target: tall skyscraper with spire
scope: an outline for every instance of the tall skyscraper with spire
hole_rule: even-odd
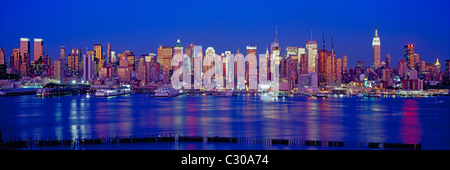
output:
[[[372,42],[373,62],[372,60],[373,68],[376,69],[380,68],[381,64],[381,56],[380,43],[380,39],[378,35],[377,26],[375,30],[375,35]]]
[[[275,65],[279,65],[280,64],[281,56],[280,52],[281,48],[278,42],[277,37],[277,26],[276,29],[276,34],[275,41],[271,44],[270,49],[270,54],[271,54],[268,61],[268,66],[269,70],[268,77],[269,80],[273,80],[272,77],[272,72],[274,72],[275,67],[274,63],[276,62],[277,64]]]

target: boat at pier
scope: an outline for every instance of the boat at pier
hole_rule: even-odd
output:
[[[177,96],[181,94],[179,91],[179,90],[172,88],[174,87],[168,86],[164,86],[162,87],[161,87],[156,90],[155,91],[155,95],[152,96],[155,97],[173,97]]]
[[[116,88],[100,89],[96,90],[95,95],[97,97],[104,97],[115,96],[127,94],[130,94],[132,91],[130,87],[125,87],[125,86],[121,88]]]
[[[315,96],[313,97],[322,98],[328,98],[327,94],[323,93],[318,93],[312,96]]]
[[[364,94],[364,97],[373,98],[380,98],[381,96],[381,94],[374,93],[370,93],[368,94]]]

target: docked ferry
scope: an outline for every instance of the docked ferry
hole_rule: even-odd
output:
[[[104,89],[100,89],[96,90],[95,95],[97,97],[105,97],[121,95],[128,94],[132,93],[132,91],[130,87],[123,87],[121,88],[114,88]]]
[[[168,86],[165,86],[161,87],[156,90],[155,91],[155,95],[152,96],[154,97],[174,97],[180,95],[180,94],[179,90],[172,88],[174,87]]]

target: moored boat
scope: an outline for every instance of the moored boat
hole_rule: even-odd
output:
[[[174,87],[168,86],[165,86],[161,87],[156,90],[155,91],[155,95],[152,96],[154,97],[174,97],[180,95],[180,94],[179,90],[172,88]]]
[[[95,95],[97,97],[106,97],[122,95],[126,94],[130,94],[132,91],[130,87],[124,87],[120,88],[114,88],[100,89],[96,90]]]

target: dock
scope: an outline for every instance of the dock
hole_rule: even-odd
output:
[[[1,90],[0,92],[0,96],[11,96],[28,95],[32,95],[36,94],[37,89],[33,88],[21,88],[19,89],[15,89]]]

